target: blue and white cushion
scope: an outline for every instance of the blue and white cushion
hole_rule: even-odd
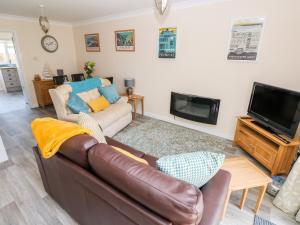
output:
[[[210,152],[198,151],[200,152],[187,153],[162,157],[156,162],[158,169],[166,174],[194,185],[200,188],[205,184],[216,174],[223,164],[225,158],[224,154]]]

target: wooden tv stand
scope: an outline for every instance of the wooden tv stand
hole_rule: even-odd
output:
[[[276,175],[281,174],[287,175],[290,170],[294,160],[295,160],[297,151],[300,144],[299,141],[289,139],[285,137],[289,142],[288,144],[284,142],[270,132],[255,124],[253,119],[249,117],[239,117],[237,121],[236,131],[235,133],[234,142],[247,152],[257,160],[265,167],[270,171],[272,176]]]

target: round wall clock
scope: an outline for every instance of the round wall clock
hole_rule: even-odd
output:
[[[55,52],[58,48],[58,43],[57,41],[53,36],[49,35],[45,35],[41,40],[41,44],[44,50],[51,53]]]

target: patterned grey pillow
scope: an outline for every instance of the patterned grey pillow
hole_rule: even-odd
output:
[[[223,164],[226,155],[217,153],[200,151],[200,152],[187,153],[161,157],[156,163],[159,170],[169,175],[186,182],[194,185],[200,188],[205,184],[216,174]]]
[[[107,143],[104,135],[98,123],[94,118],[87,114],[82,112],[80,112],[79,115],[78,124],[84,128],[88,129],[92,131],[92,133],[91,135],[100,143]]]

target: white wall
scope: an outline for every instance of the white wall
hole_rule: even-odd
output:
[[[196,7],[171,11],[166,17],[160,18],[154,15],[142,15],[135,17],[99,22],[87,25],[80,25],[74,28],[74,33],[78,65],[78,69],[82,68],[83,63],[88,60],[97,61],[96,73],[104,75],[114,75],[119,88],[123,88],[123,77],[136,77],[136,92],[145,95],[145,109],[148,114],[163,119],[175,122],[169,113],[170,99],[170,92],[175,91],[221,99],[220,113],[217,126],[178,120],[196,129],[203,130],[224,137],[233,138],[236,116],[246,114],[247,107],[253,82],[258,81],[300,91],[300,65],[299,61],[300,47],[299,43],[300,37],[300,1],[296,0],[232,0],[221,3],[209,4]],[[258,61],[251,63],[229,62],[225,60],[230,37],[231,22],[233,18],[249,18],[257,16],[266,17],[266,22],[264,32],[262,37]],[[177,59],[158,59],[158,28],[176,25],[178,29]],[[114,31],[121,29],[132,29],[136,30],[136,51],[132,53],[115,51],[114,40]],[[86,53],[84,43],[84,34],[99,32],[101,41],[101,53]]]
[[[56,69],[64,69],[66,74],[77,72],[75,49],[72,26],[70,26],[63,24],[51,24],[49,34],[55,37],[58,41],[59,45],[58,50],[54,53],[47,53],[41,46],[41,39],[44,34],[38,23],[38,19],[35,21],[6,18],[0,18],[0,31],[14,31],[17,36],[16,42],[21,54],[21,64],[24,74],[19,74],[24,77],[25,88],[28,93],[28,98],[29,102],[32,107],[37,106],[37,102],[32,82],[35,73],[41,75],[43,69],[44,63],[47,62],[51,70],[56,74]]]

